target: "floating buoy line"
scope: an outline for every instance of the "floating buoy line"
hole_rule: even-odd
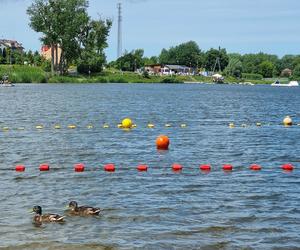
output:
[[[130,130],[143,128],[153,130],[161,128],[170,129],[186,129],[190,127],[185,123],[175,125],[171,124],[158,125],[151,123],[141,126],[136,124],[132,124],[131,127],[124,127],[122,124],[112,125],[108,123],[103,123],[105,124],[99,125],[89,124],[81,126],[74,124],[62,125],[58,124],[52,125],[47,126],[42,124],[36,125],[29,128],[27,127],[14,127],[4,126],[0,127],[0,132],[6,133],[14,131],[20,132],[27,131],[47,131],[51,130],[55,131],[72,130],[82,130],[87,129],[85,130],[108,129],[115,129],[115,128],[123,130]],[[257,123],[251,124],[246,124],[244,123],[240,124],[236,124],[232,122],[227,124],[217,124],[220,126],[225,126],[231,129],[237,129],[239,128],[244,129],[256,127],[265,127],[280,126],[284,128],[291,127],[300,127],[300,123],[294,125],[270,124]],[[203,124],[198,125],[199,128],[209,125]]]
[[[208,164],[202,164],[197,168],[202,172],[211,172],[211,171],[220,169],[224,171],[225,172],[230,172],[234,171],[234,169],[233,165],[229,164],[225,164],[222,166],[217,168],[213,168],[212,165]],[[121,167],[117,168],[115,164],[111,163],[107,164],[105,164],[102,168],[100,167],[94,168],[92,169],[102,170],[106,172],[111,172],[111,173],[119,171],[131,169],[132,168],[127,168]],[[78,163],[74,165],[73,170],[75,172],[85,172],[87,169],[84,163]],[[285,171],[286,172],[291,172],[295,169],[294,165],[290,163],[286,163],[286,164],[281,165],[281,170]],[[50,165],[47,163],[42,163],[44,164],[40,164],[37,170],[41,172],[47,172],[51,171]],[[180,172],[184,170],[184,166],[178,163],[173,163],[175,164],[171,165],[170,170],[174,171],[175,172]],[[148,165],[144,164],[141,164],[136,167],[137,172],[146,172],[150,169]],[[253,164],[249,166],[249,170],[255,172],[264,170],[262,166],[257,164]],[[15,166],[14,170],[17,172],[25,172],[27,168],[26,169],[25,165],[20,164]]]

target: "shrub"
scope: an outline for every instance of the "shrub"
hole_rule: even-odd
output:
[[[178,80],[174,77],[167,77],[168,78],[164,78],[162,81],[161,79],[161,83],[180,83],[182,82]]]
[[[242,77],[245,79],[252,80],[262,80],[263,78],[264,77],[260,74],[248,73],[242,73]]]

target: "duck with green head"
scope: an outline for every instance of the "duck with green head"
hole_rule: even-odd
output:
[[[69,212],[72,215],[86,216],[95,215],[99,215],[100,211],[101,211],[100,208],[98,208],[87,206],[78,206],[78,203],[75,201],[71,201],[68,206]]]
[[[41,206],[34,206],[32,210],[32,213],[36,213],[35,214],[33,218],[33,222],[37,224],[40,224],[44,222],[58,222],[60,223],[65,222],[64,217],[57,214],[42,214],[42,210]]]

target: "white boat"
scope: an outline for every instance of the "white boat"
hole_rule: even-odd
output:
[[[290,82],[286,84],[280,83],[277,79],[277,81],[271,84],[271,86],[287,87],[294,87],[299,86],[299,85],[298,81],[290,81]]]
[[[1,82],[0,87],[11,87],[16,86],[14,84],[10,83],[2,83]]]

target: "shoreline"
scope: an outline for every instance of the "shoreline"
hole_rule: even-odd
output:
[[[0,65],[0,77],[7,75],[10,82],[14,83],[59,83],[91,83],[187,83],[200,84],[205,83],[214,84],[212,77],[207,77],[199,75],[168,75],[164,76],[158,75],[145,76],[134,72],[122,72],[112,69],[107,69],[100,73],[91,75],[67,75],[61,76],[59,75],[51,76],[49,72],[45,72],[42,68],[38,67],[21,65]],[[270,84],[274,82],[274,79],[253,80],[251,79],[239,79],[232,77],[225,77],[224,83],[219,84],[236,84],[243,85]]]

